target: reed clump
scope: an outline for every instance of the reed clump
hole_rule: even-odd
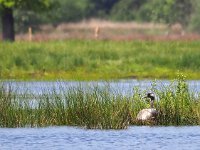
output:
[[[131,95],[126,95],[119,93],[110,92],[109,86],[102,87],[96,86],[88,87],[86,88],[81,86],[77,87],[72,87],[67,90],[60,88],[59,92],[55,90],[36,95],[34,94],[19,94],[12,90],[12,84],[10,88],[6,88],[3,84],[0,88],[0,127],[36,127],[69,125],[70,126],[77,126],[84,127],[88,129],[124,129],[128,127],[128,125],[139,125],[135,119],[138,113],[141,109],[149,107],[149,104],[143,98],[145,92],[140,90],[139,88],[134,88],[134,93]],[[188,86],[183,76],[180,76],[177,80],[173,81],[170,86],[158,90],[152,85],[151,89],[155,92],[157,98],[155,106],[159,113],[155,125],[162,125],[166,126],[171,125],[177,126],[182,125],[200,125],[200,96],[189,91]]]
[[[123,97],[120,95],[115,96],[111,94],[105,89],[99,89],[98,87],[94,87],[92,91],[88,92],[84,92],[84,90],[80,88],[78,90],[74,89],[69,92],[67,96],[67,105],[68,123],[72,125],[77,125],[84,126],[87,128],[114,129],[121,129],[126,128],[128,124],[130,119],[129,110],[130,110],[129,105],[130,101],[125,97]]]
[[[157,103],[157,109],[159,110],[158,123],[160,125],[177,125],[175,126],[182,125],[199,125],[200,123],[200,114],[199,116],[200,110],[200,102],[199,93],[196,97],[194,93],[190,93],[189,90],[188,86],[185,80],[185,77],[181,75],[180,74],[178,80],[176,80],[176,83],[174,87],[168,87],[165,92],[161,91],[159,91],[159,95],[160,99]]]

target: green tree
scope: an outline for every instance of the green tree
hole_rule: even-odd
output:
[[[60,23],[62,22],[77,21],[82,19],[86,17],[87,15],[88,4],[88,0],[55,0],[53,1],[58,1],[59,3],[58,7],[55,7],[50,13],[46,13],[46,17],[47,15],[49,19],[48,22],[49,23],[51,23],[55,25]]]
[[[2,24],[2,36],[3,40],[5,40],[14,41],[15,39],[14,23],[13,10],[16,9],[22,9],[40,11],[38,10],[43,10],[51,6],[51,1],[49,0],[33,0],[35,1],[29,0],[0,0],[0,12]]]
[[[193,8],[192,5],[192,0],[151,0],[146,3],[145,4],[140,11],[141,18],[143,18],[147,20],[147,21],[151,21],[152,20],[156,22],[160,22],[172,24],[175,23],[180,23],[183,25],[187,25],[190,19],[190,17],[192,13]]]
[[[147,0],[120,0],[118,3],[113,6],[111,13],[111,18],[114,20],[127,21],[134,20],[139,19],[137,18],[138,14],[138,13],[140,9]]]
[[[110,12],[112,8],[119,0],[88,0],[90,13],[93,18],[95,16],[100,17],[104,17],[110,14]]]
[[[190,29],[193,29],[191,30],[196,31],[200,33],[200,0],[194,0],[193,3],[194,12],[193,12],[191,16],[190,27],[189,25]]]

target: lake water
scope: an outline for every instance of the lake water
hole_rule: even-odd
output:
[[[0,128],[0,149],[3,150],[66,150],[139,150],[137,149],[145,150],[143,149],[150,150],[200,150],[200,127],[197,126],[193,127],[164,127],[132,126],[125,130],[88,130],[79,128],[71,127],[58,127],[36,128],[15,128],[17,129]]]
[[[166,80],[157,80],[154,84],[154,81],[150,80],[118,80],[114,81],[108,81],[110,82],[104,81],[92,81],[88,82],[72,81],[57,81],[47,82],[41,81],[25,82],[7,81],[3,83],[6,85],[12,85],[13,90],[16,90],[21,93],[28,92],[30,92],[34,94],[39,94],[49,91],[47,92],[54,90],[58,92],[60,92],[60,88],[66,90],[71,87],[77,87],[81,86],[87,88],[85,87],[90,87],[95,86],[102,87],[106,86],[107,87],[113,92],[125,94],[132,94],[134,91],[134,87],[137,87],[141,90],[151,91],[152,90],[152,86],[153,84],[156,89],[165,89],[165,87],[168,87],[171,83],[172,85],[172,81]],[[196,93],[200,92],[200,80],[189,80],[187,82],[189,86],[189,90],[192,92]]]

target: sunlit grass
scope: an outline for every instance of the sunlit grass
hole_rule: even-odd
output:
[[[61,78],[61,79],[84,80],[89,80],[121,78],[174,78],[179,70],[190,79],[199,79],[200,73],[200,41],[181,42],[176,41],[164,42],[156,41],[152,42],[142,41],[118,41],[76,40],[69,40],[67,41],[32,42],[29,42],[1,43],[0,48],[0,77],[4,79],[44,79],[48,80]]]

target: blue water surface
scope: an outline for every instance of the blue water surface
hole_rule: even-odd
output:
[[[139,149],[144,150],[146,149],[151,150],[200,150],[200,126],[188,127],[162,127],[136,126],[132,126],[125,130],[89,130],[80,128],[63,126],[61,127],[32,128],[0,128],[0,149],[3,150],[106,150],[110,149],[115,150],[135,150]]]
[[[57,81],[17,81],[13,80],[9,81],[4,81],[3,83],[7,88],[8,89],[11,87],[13,91],[20,93],[22,93],[42,94],[42,93],[54,91],[58,93],[64,90],[68,90],[70,88],[74,88],[81,87],[85,89],[89,87],[94,87],[96,86],[102,88],[100,87],[105,87],[110,89],[110,92],[118,93],[122,94],[127,95],[133,94],[135,89],[139,89],[143,91],[151,91],[152,89],[165,90],[167,89],[165,88],[173,88],[178,84],[174,81],[164,80],[141,80],[129,79],[127,80],[123,79],[125,80],[97,81],[63,81],[65,80]],[[187,82],[189,90],[194,93],[199,93],[200,91],[200,80],[188,80]]]

